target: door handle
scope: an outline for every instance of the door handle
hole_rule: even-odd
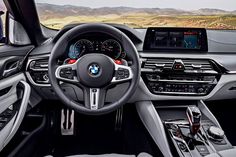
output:
[[[12,68],[4,70],[3,73],[3,77],[7,77],[17,72],[18,71],[18,67],[20,62],[18,61],[13,64]]]

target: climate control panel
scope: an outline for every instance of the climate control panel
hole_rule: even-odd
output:
[[[215,86],[215,84],[207,84],[189,83],[183,83],[165,82],[149,82],[148,85],[149,90],[154,94],[165,94],[182,95],[205,95],[209,94],[209,93]]]

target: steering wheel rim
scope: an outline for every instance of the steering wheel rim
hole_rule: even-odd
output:
[[[69,107],[80,113],[90,115],[99,115],[108,113],[113,111],[128,102],[130,98],[134,93],[139,83],[141,70],[138,52],[132,42],[124,33],[117,29],[109,25],[105,24],[95,23],[90,24],[84,24],[77,26],[73,28],[67,32],[57,41],[52,50],[51,54],[49,58],[48,73],[51,85],[55,92],[63,103]],[[93,57],[89,54],[83,56],[77,60],[77,62],[72,65],[70,65],[73,72],[73,68],[79,68],[84,66],[80,62],[86,59],[94,63],[97,61],[94,58],[101,60],[99,64],[101,64],[103,70],[110,74],[105,67],[110,65],[114,65],[113,69],[113,75],[110,84],[124,82],[124,80],[119,81],[113,81],[117,79],[119,75],[117,75],[118,69],[125,69],[129,71],[129,79],[125,79],[125,81],[129,81],[130,85],[124,95],[117,101],[108,104],[96,109],[89,108],[89,106],[75,101],[66,96],[60,87],[59,80],[64,81],[75,84],[83,88],[84,96],[84,101],[86,102],[88,98],[86,97],[90,96],[90,107],[91,107],[91,89],[96,89],[93,87],[88,87],[90,90],[85,89],[87,85],[85,81],[82,82],[83,77],[78,69],[76,69],[76,76],[73,75],[74,82],[60,77],[61,72],[61,68],[65,68],[65,67],[57,65],[58,58],[64,54],[68,45],[70,41],[86,33],[96,33],[94,32],[107,34],[111,36],[117,40],[122,44],[124,49],[127,53],[127,57],[132,61],[132,65],[130,67],[121,65],[117,65],[111,58],[102,54],[94,54],[93,52]],[[101,92],[110,86],[105,84],[101,84]],[[87,78],[92,79],[85,74]],[[95,77],[93,81],[97,81]],[[77,76],[77,81],[74,80]],[[94,96],[96,99],[96,92]],[[105,103],[105,98],[103,94],[104,100]],[[104,76],[103,72],[101,72]],[[86,61],[83,62],[86,63]]]

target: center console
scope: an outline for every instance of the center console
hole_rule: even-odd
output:
[[[215,117],[206,106],[203,101],[145,101],[136,103],[137,111],[141,120],[158,147],[165,157],[204,157],[202,156],[211,157],[235,157],[236,149],[231,144],[228,140],[223,130]]]
[[[193,102],[189,102],[190,105],[185,106],[181,106],[166,108],[167,107],[159,108],[157,107],[156,109],[162,120],[168,137],[171,142],[170,143],[176,150],[179,156],[186,157],[196,157],[207,156],[224,150],[233,149],[232,145],[231,145],[220,126],[216,124],[204,113],[198,108],[198,103],[194,104]],[[176,112],[176,114],[174,117],[171,113]]]

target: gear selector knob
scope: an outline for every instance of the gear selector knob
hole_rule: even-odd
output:
[[[190,132],[192,135],[196,135],[198,132],[201,126],[201,116],[202,116],[201,112],[198,107],[194,106],[190,106],[192,107],[188,107],[186,112],[187,116],[190,126]]]

